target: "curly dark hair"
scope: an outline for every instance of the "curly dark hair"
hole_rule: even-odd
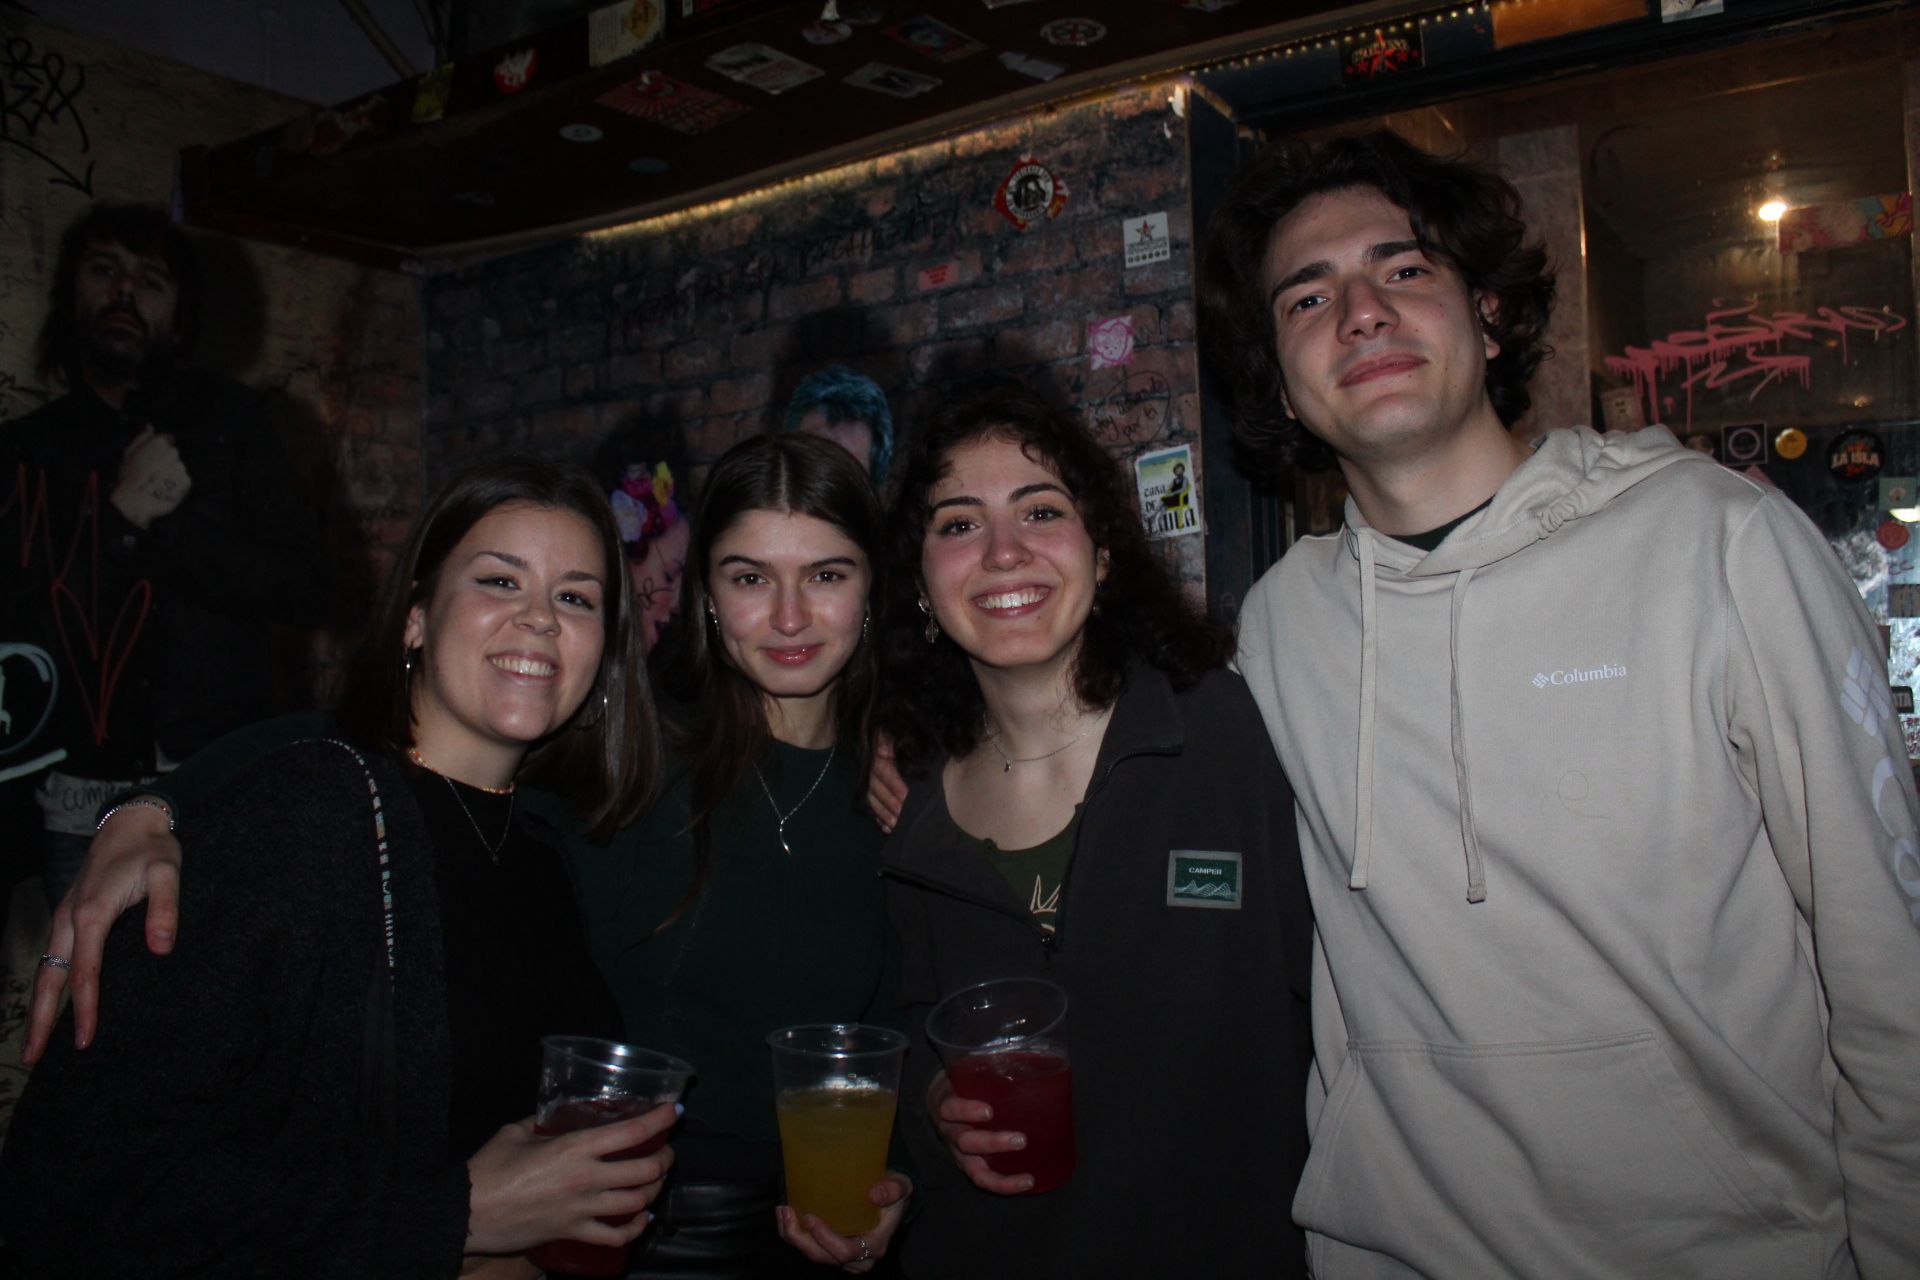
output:
[[[1463,159],[1436,157],[1385,130],[1329,141],[1316,149],[1292,142],[1268,148],[1243,172],[1209,222],[1201,269],[1202,346],[1225,385],[1238,438],[1254,457],[1284,463],[1294,461],[1309,429],[1287,413],[1264,263],[1276,225],[1310,197],[1331,191],[1370,186],[1408,213],[1415,238],[1428,257],[1457,270],[1472,295],[1490,300],[1482,312],[1484,331],[1500,346],[1486,370],[1486,392],[1502,424],[1511,427],[1532,403],[1528,384],[1540,361],[1552,353],[1544,340],[1556,286],[1545,249],[1527,241],[1518,192],[1504,177]]]
[[[95,244],[116,243],[133,253],[165,262],[175,286],[175,315],[170,358],[180,361],[190,354],[200,331],[201,279],[197,259],[185,235],[162,208],[150,205],[103,203],[92,206],[64,230],[50,290],[48,311],[36,341],[36,374],[47,384],[60,377],[70,386],[79,384],[74,315],[75,287],[82,257]]]
[[[1108,569],[1084,628],[1072,673],[1076,698],[1088,709],[1109,707],[1120,696],[1130,666],[1138,659],[1164,671],[1177,689],[1188,687],[1232,657],[1231,630],[1207,617],[1183,592],[1149,545],[1134,495],[1119,465],[1072,414],[1025,386],[997,382],[939,411],[920,427],[895,470],[898,489],[888,512],[890,587],[880,608],[884,687],[881,721],[905,773],[922,775],[940,749],[956,759],[974,750],[983,735],[985,705],[967,655],[944,633],[929,645],[918,605],[923,543],[932,520],[930,494],[948,470],[954,451],[984,439],[1008,440],[1057,475],[1071,497],[1094,544],[1108,554]]]

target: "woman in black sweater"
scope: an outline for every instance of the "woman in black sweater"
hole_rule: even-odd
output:
[[[555,1237],[624,1244],[647,1225],[641,1211],[655,1196],[671,1156],[605,1160],[671,1126],[673,1109],[556,1139],[536,1137],[524,1116],[534,1098],[541,1033],[613,1030],[618,1020],[591,964],[566,878],[553,850],[522,827],[513,786],[534,779],[567,793],[602,833],[633,817],[654,773],[652,714],[629,626],[630,588],[610,511],[589,478],[545,463],[522,460],[473,467],[430,501],[403,553],[340,708],[342,740],[311,740],[269,755],[232,781],[194,833],[195,874],[181,895],[182,940],[169,956],[148,953],[138,916],[124,921],[107,943],[117,980],[104,995],[100,1034],[84,1053],[58,1035],[20,1102],[0,1166],[0,1228],[26,1276],[375,1275],[532,1274],[515,1253]]]

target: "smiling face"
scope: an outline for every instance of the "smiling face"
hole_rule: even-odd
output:
[[[922,545],[920,575],[937,623],[978,666],[1004,670],[1041,668],[1057,674],[1064,670],[1078,646],[1103,571],[1099,555],[1076,506],[1056,473],[1010,440],[990,436],[952,450],[946,459],[946,471],[929,493],[930,520]]]
[[[81,255],[76,273],[73,320],[82,361],[95,375],[111,380],[129,379],[172,346],[178,300],[174,278],[163,259],[135,253],[113,240],[94,240]]]
[[[814,516],[762,509],[745,512],[713,540],[707,575],[710,599],[726,659],[764,694],[775,729],[824,715],[832,688],[862,639],[871,579],[869,559],[848,535],[832,523]]]
[[[497,508],[476,522],[445,559],[430,599],[410,611],[404,641],[415,651],[412,704],[415,748],[436,770],[478,785],[500,785],[495,779],[511,777],[527,747],[562,727],[577,712],[595,681],[604,642],[604,611],[608,594],[602,545],[591,524],[571,511],[517,504]]]
[[[1274,227],[1263,271],[1275,322],[1277,355],[1284,378],[1288,411],[1351,466],[1397,457],[1498,421],[1485,389],[1486,363],[1500,348],[1483,330],[1474,300],[1457,271],[1420,250],[1407,213],[1373,188],[1362,186],[1321,193],[1305,200]]]

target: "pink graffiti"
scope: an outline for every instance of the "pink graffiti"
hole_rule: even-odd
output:
[[[1623,354],[1605,357],[1608,370],[1631,377],[1636,392],[1644,397],[1653,419],[1660,419],[1661,379],[1685,366],[1685,424],[1691,426],[1694,386],[1717,389],[1750,381],[1749,401],[1772,383],[1792,376],[1806,389],[1812,382],[1812,355],[1785,354],[1779,349],[1786,341],[1812,341],[1824,333],[1838,338],[1842,363],[1849,363],[1849,333],[1892,334],[1907,328],[1908,320],[1885,307],[1821,307],[1813,313],[1781,311],[1762,316],[1756,300],[1743,306],[1708,311],[1702,330],[1674,332],[1646,347],[1628,346]],[[1674,400],[1668,395],[1665,399],[1669,417]]]

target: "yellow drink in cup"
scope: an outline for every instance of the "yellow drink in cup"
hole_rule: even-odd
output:
[[[881,1212],[869,1199],[870,1188],[884,1176],[906,1038],[897,1031],[854,1024],[828,1024],[786,1028],[767,1037],[773,1056],[776,1110],[786,1174],[786,1202],[800,1215],[813,1214],[839,1235],[856,1235],[876,1227]]]
[[[798,1213],[813,1213],[839,1235],[856,1235],[877,1226],[880,1210],[868,1199],[868,1190],[886,1172],[886,1159],[896,1106],[896,1094],[878,1089],[840,1089],[823,1088],[783,1091],[776,1104],[786,1170],[788,1201]]]

